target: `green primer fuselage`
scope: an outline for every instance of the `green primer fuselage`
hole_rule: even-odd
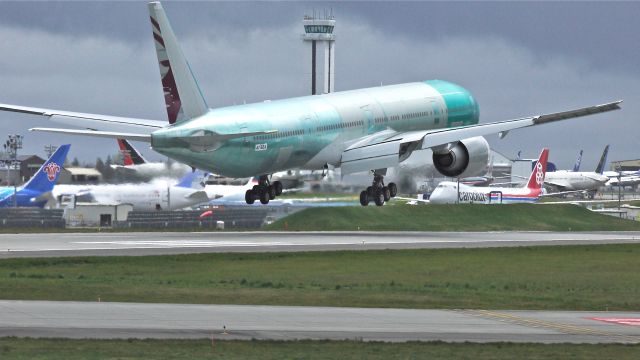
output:
[[[152,134],[152,147],[156,151],[188,165],[229,177],[245,177],[272,173],[294,168],[313,169],[322,169],[325,164],[339,166],[343,151],[362,137],[388,129],[399,132],[442,128],[476,124],[479,119],[479,108],[472,95],[465,89],[455,84],[438,80],[355,90],[212,109],[207,114],[157,131]],[[250,133],[277,130],[272,134],[249,136],[225,141],[213,151],[195,151],[182,138],[203,132],[214,132],[218,134]]]

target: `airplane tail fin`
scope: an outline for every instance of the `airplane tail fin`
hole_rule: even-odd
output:
[[[578,172],[580,168],[582,158],[583,154],[583,150],[580,150],[578,157],[575,164],[574,163],[573,172]]]
[[[595,172],[599,174],[603,174],[604,168],[606,164],[609,149],[609,145],[606,145],[603,152],[599,162],[596,168]]]
[[[160,2],[150,2],[148,5],[159,66],[169,123],[173,124],[188,120],[205,114],[208,110],[207,104],[188,63],[177,41],[164,10]]]
[[[174,186],[180,187],[187,188],[192,188],[195,180],[199,178],[200,177],[204,177],[209,175],[201,171],[196,169],[195,171],[192,171],[185,175],[184,177],[180,179],[179,183]]]
[[[544,148],[541,153],[536,164],[535,165],[533,170],[530,176],[527,184],[527,188],[532,189],[539,189],[543,186],[546,173],[547,164],[549,151],[548,148]]]
[[[59,147],[51,156],[40,168],[36,173],[22,188],[25,189],[43,192],[48,192],[52,190],[62,169],[71,145],[67,144]]]
[[[117,140],[120,151],[123,157],[123,162],[125,166],[128,166],[144,164],[147,162],[138,151],[134,148],[132,144],[125,139],[118,138]]]

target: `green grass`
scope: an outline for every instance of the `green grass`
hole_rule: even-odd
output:
[[[396,359],[490,359],[494,360],[509,359],[610,359],[633,360],[637,359],[640,345],[609,344],[605,345],[581,344],[533,344],[493,343],[489,344],[426,342],[390,343],[372,342],[332,341],[216,341],[212,344],[210,340],[84,340],[0,338],[0,359],[63,359],[67,360],[80,359],[136,359],[140,358],[157,359],[173,359],[177,358],[192,359],[258,359],[262,360],[277,359]]]
[[[333,199],[338,199],[341,201],[349,201],[358,202],[358,196],[354,194],[350,193],[319,193],[291,192],[287,192],[289,193],[284,193],[279,196],[278,195],[278,199],[319,199],[323,200],[328,198]]]
[[[415,206],[407,205],[355,207],[327,207],[306,209],[279,220],[265,228],[268,230],[317,231],[355,231],[360,230],[383,231],[522,231],[526,230],[545,231],[619,231],[640,230],[640,222],[625,220],[592,212],[582,207],[571,205],[548,205],[518,204],[498,206],[461,204],[459,205],[429,205]]]
[[[418,308],[556,309],[576,310],[637,310],[640,306],[640,245],[634,244],[606,245],[504,248],[353,251],[284,253],[236,253],[127,257],[21,258],[0,260],[0,299],[55,300],[107,301],[222,304],[246,304]]]

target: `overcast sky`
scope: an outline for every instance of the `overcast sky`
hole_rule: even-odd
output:
[[[563,168],[570,167],[580,149],[584,149],[583,169],[594,169],[605,144],[612,144],[609,160],[640,158],[639,140],[640,50],[636,43],[640,28],[640,3],[548,2],[345,2],[327,3],[305,2],[163,2],[166,12],[210,106],[220,106],[309,94],[309,56],[301,39],[303,14],[331,8],[336,18],[336,91],[431,79],[454,81],[470,90],[480,103],[481,122],[496,121],[602,103],[619,99],[625,100],[622,111],[512,132],[503,140],[487,137],[494,148],[512,158],[521,149],[524,156],[536,157],[543,146],[551,147],[550,159]],[[0,103],[165,120],[166,116],[146,2],[0,2]],[[36,116],[0,113],[0,135],[17,132],[26,136],[23,152],[43,155],[44,144],[73,143],[70,156],[93,162],[97,156],[116,153],[115,141],[27,132],[29,126],[61,126]],[[162,159],[142,143],[138,147],[150,159]]]

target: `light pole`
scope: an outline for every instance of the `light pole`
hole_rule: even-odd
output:
[[[617,174],[618,180],[618,210],[621,218],[621,212],[620,214],[621,208],[621,176],[622,176],[621,172],[621,168],[620,164],[617,164],[616,167]]]
[[[45,153],[47,154],[47,158],[50,158],[53,153],[57,150],[57,146],[55,146],[50,144],[44,146]]]
[[[8,157],[10,161],[7,165],[7,184],[10,185],[9,180],[10,182],[10,171],[11,167],[16,167],[17,151],[18,149],[22,149],[22,142],[23,136],[18,134],[8,134],[8,139],[3,146]]]

